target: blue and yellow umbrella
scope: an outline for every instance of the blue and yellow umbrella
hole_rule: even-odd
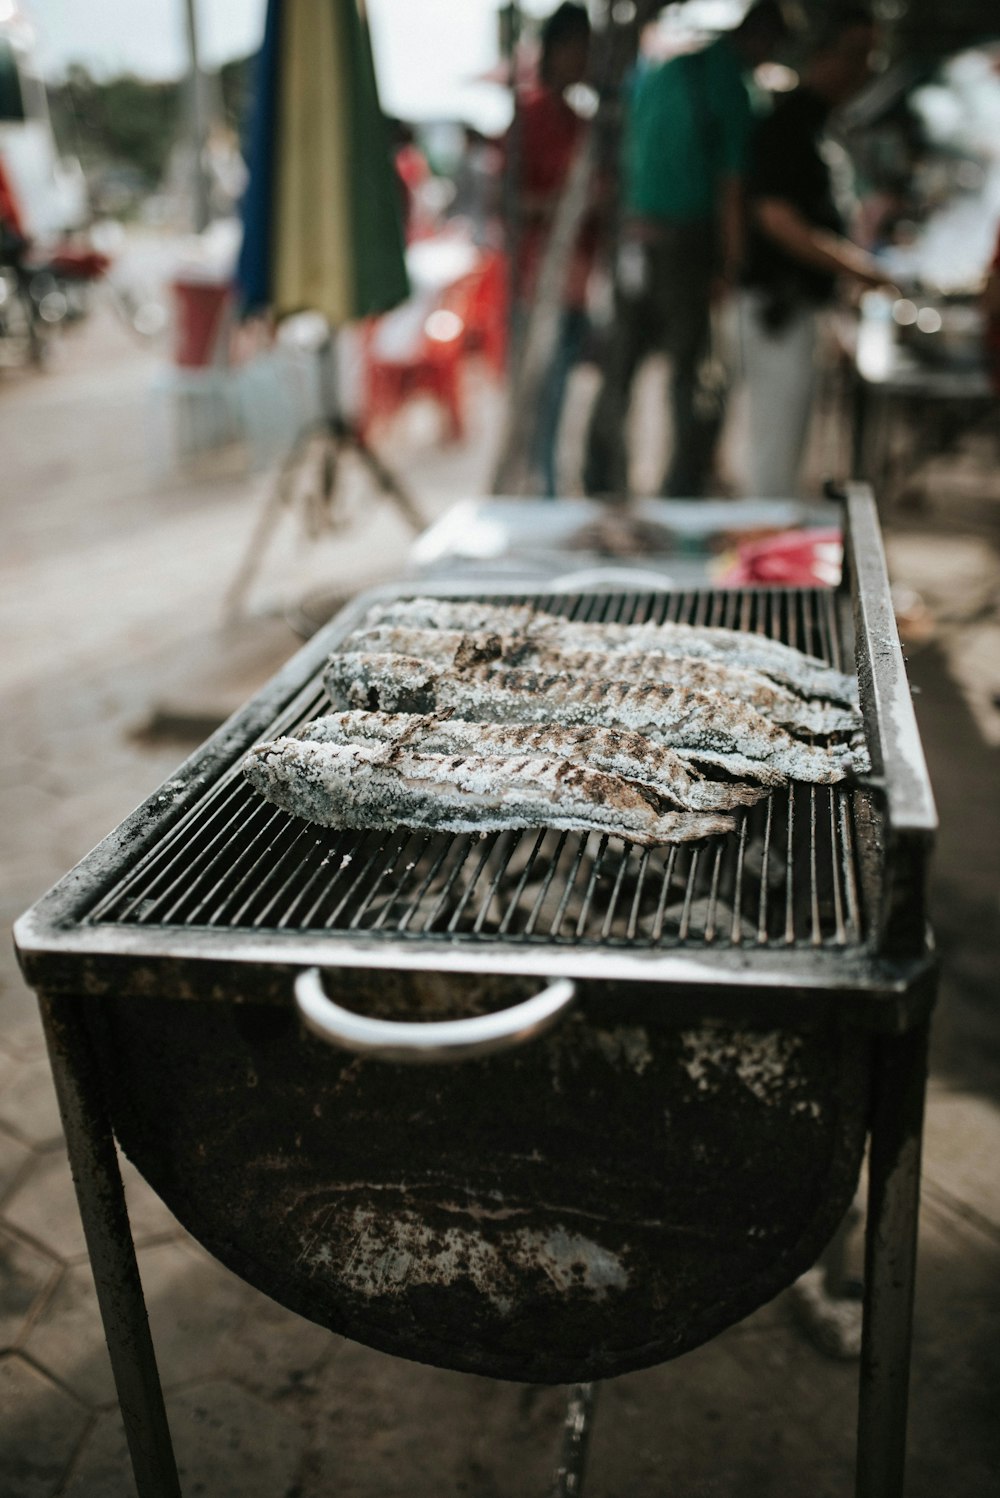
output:
[[[386,311],[406,298],[409,290],[404,255],[401,190],[390,157],[388,130],[379,102],[364,0],[268,0],[264,40],[258,62],[256,97],[250,137],[250,176],[243,207],[244,235],[237,277],[246,311],[269,309],[278,317],[305,310],[320,312],[334,329],[353,319]]]

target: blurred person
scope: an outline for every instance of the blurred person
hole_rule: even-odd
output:
[[[518,206],[520,225],[513,287],[516,319],[523,323],[535,292],[541,261],[560,197],[587,126],[565,98],[566,90],[585,79],[592,30],[585,6],[564,2],[546,18],[541,31],[541,50],[537,81],[521,90],[518,97],[515,146]],[[539,471],[543,493],[553,498],[558,490],[556,464],[558,436],[570,374],[581,353],[588,326],[586,310],[587,286],[597,246],[598,218],[596,208],[590,211],[581,228],[568,271],[556,348],[542,391],[532,458]]]
[[[740,307],[740,338],[749,409],[748,494],[761,498],[795,496],[815,390],[815,358],[819,313],[833,302],[839,278],[866,289],[889,287],[891,283],[874,258],[847,239],[834,194],[831,169],[824,155],[824,134],[832,111],[852,98],[869,79],[877,32],[871,11],[862,4],[840,4],[826,12],[810,48],[800,86],[780,98],[771,114],[760,122],[754,138],[749,184],[750,228]]]
[[[463,150],[454,175],[455,194],[449,209],[451,215],[467,222],[474,244],[481,246],[495,244],[497,237],[497,220],[500,208],[503,155],[498,143],[467,123],[463,128]]]
[[[981,304],[984,321],[984,336],[987,364],[994,390],[1000,393],[1000,227],[993,257],[987,271],[981,299]]]
[[[17,197],[1,156],[0,159],[0,264],[13,267],[20,266],[29,243]]]
[[[387,117],[391,153],[400,191],[400,200],[405,237],[408,242],[431,233],[435,225],[426,210],[423,200],[424,191],[432,176],[431,169],[413,128],[408,122],[394,117]]]
[[[205,145],[204,162],[208,178],[212,212],[214,217],[230,217],[236,213],[248,181],[247,167],[239,147],[239,138],[233,128],[221,121],[213,121],[210,125]]]
[[[790,30],[778,0],[758,0],[737,27],[704,48],[637,72],[625,123],[623,148],[625,225],[618,259],[615,320],[603,381],[589,424],[584,482],[588,494],[624,495],[628,486],[627,424],[631,387],[641,361],[654,351],[668,354],[671,364],[672,451],[660,491],[667,496],[700,496],[705,492],[720,422],[719,390],[701,387],[709,349],[711,300],[738,283],[745,243],[744,189],[754,117],[748,74],[773,55]]]

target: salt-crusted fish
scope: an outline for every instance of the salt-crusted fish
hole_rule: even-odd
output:
[[[462,671],[440,671],[420,660],[402,656],[348,653],[332,655],[323,678],[334,707],[404,712],[446,711],[472,722],[561,723],[620,728],[645,734],[655,741],[679,750],[731,754],[775,768],[790,779],[830,784],[868,766],[863,750],[841,745],[828,748],[802,743],[744,703],[709,693],[652,682],[611,679],[587,679],[486,665]]]
[[[424,754],[394,745],[348,745],[284,738],[252,749],[243,766],[247,779],[266,799],[294,815],[322,825],[366,829],[392,829],[399,826],[454,832],[506,831],[540,827],[606,834],[648,847],[734,831],[734,818],[720,813],[665,812],[650,791],[571,761],[535,756],[499,760],[493,756]]]
[[[369,614],[364,627],[392,625],[494,634],[503,637],[527,635],[534,643],[566,651],[613,650],[629,653],[654,651],[661,654],[712,659],[760,672],[806,697],[824,698],[851,707],[858,703],[855,680],[814,657],[760,634],[720,627],[696,626],[671,622],[631,624],[578,622],[542,612],[535,612],[526,607],[420,598],[376,606]]]
[[[694,811],[722,811],[753,804],[768,792],[764,788],[703,779],[687,765],[676,751],[631,732],[605,728],[563,724],[473,723],[442,715],[351,711],[323,716],[304,727],[296,736],[305,741],[343,745],[402,745],[422,753],[487,756],[508,759],[528,756],[572,761],[643,786],[669,807]],[[772,771],[772,782],[783,783],[784,777]]]
[[[475,600],[459,601],[427,597],[402,600],[393,600],[373,605],[365,618],[363,629],[370,629],[383,625],[450,630],[467,633],[492,632],[500,635],[523,634],[536,619],[557,617],[540,614],[530,605],[484,603]]]
[[[620,652],[593,650],[576,652],[527,646],[503,656],[511,665],[575,676],[611,678],[618,676],[654,681],[704,692],[714,692],[748,704],[772,722],[795,733],[824,737],[849,736],[863,729],[859,709],[832,702],[808,700],[759,671],[705,658],[674,656],[657,651],[629,654],[627,663]]]
[[[797,733],[825,737],[849,735],[860,731],[863,723],[857,708],[822,701],[810,701],[760,671],[729,661],[664,653],[661,649],[628,653],[627,670],[623,670],[623,653],[615,648],[577,650],[549,644],[534,634],[503,636],[493,633],[464,634],[460,631],[382,625],[350,638],[351,651],[402,654],[463,669],[489,663],[526,668],[551,674],[583,675],[607,679],[624,676],[649,679],[703,691],[716,691],[748,703],[772,721]]]

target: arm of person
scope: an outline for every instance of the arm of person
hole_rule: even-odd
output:
[[[744,79],[728,80],[727,86],[715,89],[715,112],[717,121],[719,174],[716,207],[720,254],[719,277],[723,288],[730,287],[738,282],[745,257],[747,234],[747,200],[746,191],[754,118],[748,89]]]
[[[836,274],[845,275],[870,288],[888,287],[892,284],[875,259],[843,237],[813,225],[789,202],[781,198],[764,196],[755,202],[753,211],[760,229],[791,256],[809,266]]]
[[[1000,320],[1000,238],[998,238],[995,254],[987,271],[981,299],[982,307],[986,317],[991,321]]]
[[[746,251],[746,199],[745,184],[742,177],[734,174],[727,174],[721,181],[719,191],[719,229],[721,256],[720,275],[725,286],[732,286],[738,281]]]

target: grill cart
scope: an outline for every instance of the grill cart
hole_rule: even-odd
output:
[[[743,1318],[808,1270],[834,1234],[853,1197],[867,1137],[870,1180],[857,1476],[861,1498],[900,1498],[902,1484],[927,1031],[936,982],[924,911],[927,863],[936,822],[893,618],[872,498],[859,489],[846,497],[845,580],[839,589],[712,589],[571,592],[509,586],[502,596],[582,620],[679,620],[762,632],[856,671],[873,773],[862,785],[788,786],[741,815],[737,834],[653,851],[594,835],[537,831],[483,835],[329,830],[298,822],[255,796],[240,773],[245,750],[323,712],[322,666],[363,618],[373,594],[345,609],[155,794],[17,924],[23,969],[40,996],[79,1198],[141,1498],[165,1498],[179,1491],[113,1144],[119,1143],[188,1230],[236,1273],[294,1311],[373,1347],[447,1367],[510,1379],[585,1384],[677,1356]],[[589,1392],[574,1394],[560,1491],[577,1491]]]

